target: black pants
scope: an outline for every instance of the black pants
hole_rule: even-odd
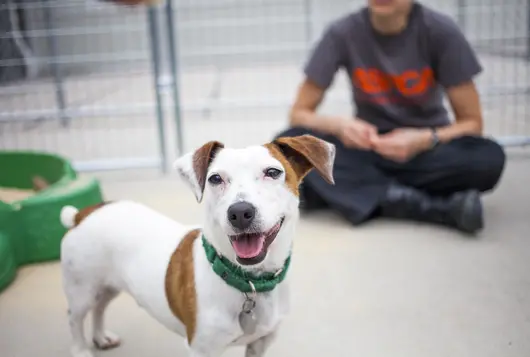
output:
[[[503,172],[505,164],[505,154],[503,148],[495,142],[486,138],[469,136],[458,138],[450,142],[442,144],[432,150],[422,153],[405,163],[398,163],[383,157],[374,152],[347,148],[335,137],[323,135],[298,127],[290,128],[276,137],[289,137],[307,134],[311,134],[336,145],[336,158],[334,166],[335,185],[327,184],[314,169],[304,179],[301,199],[308,209],[326,207],[338,211],[353,224],[360,224],[373,216],[385,194],[389,185],[395,183],[420,189],[432,195],[446,196],[459,191],[475,189],[483,193],[492,190],[497,184]]]

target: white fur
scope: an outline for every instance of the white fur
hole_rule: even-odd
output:
[[[85,341],[82,321],[89,310],[94,312],[94,340],[98,345],[113,346],[120,343],[116,336],[104,330],[103,313],[106,306],[121,290],[129,293],[151,316],[176,333],[185,336],[185,328],[170,310],[166,298],[164,282],[169,260],[181,240],[193,227],[183,225],[141,204],[129,201],[122,201],[107,205],[95,211],[64,237],[61,251],[65,293],[68,299],[71,328],[74,342],[73,357],[90,357],[91,353]],[[235,254],[227,236],[234,232],[226,220],[229,205],[243,198],[257,207],[256,219],[263,231],[270,229],[284,216],[284,223],[263,262],[253,266],[241,266],[254,271],[275,271],[281,267],[291,251],[296,224],[299,217],[298,207],[299,199],[286,187],[283,175],[277,179],[266,178],[263,172],[267,167],[283,168],[280,162],[273,157],[265,147],[255,146],[242,149],[223,148],[219,151],[209,168],[207,177],[214,173],[220,174],[226,182],[215,187],[207,182],[204,192],[199,188],[192,166],[192,154],[185,155],[176,161],[175,167],[199,200],[204,196],[206,213],[202,231],[215,248],[223,255],[235,262]],[[247,345],[246,357],[261,357],[273,339],[280,324],[289,311],[289,276],[271,292],[257,295],[256,311],[258,324],[255,334],[244,336],[237,319],[244,300],[243,294],[226,284],[212,269],[205,256],[201,240],[196,239],[193,249],[198,312],[195,336],[189,348],[189,357],[218,357],[226,347],[234,345]],[[65,208],[61,214],[61,221],[67,226],[73,224],[73,209]]]
[[[332,172],[333,174],[333,169],[336,156],[336,149],[335,145],[328,142],[325,142],[326,148],[327,146],[327,151],[329,155],[327,162],[327,167],[325,168],[330,174],[331,182],[329,183],[334,184],[335,184],[334,178]]]
[[[60,213],[60,220],[62,225],[68,229],[74,226],[74,220],[77,213],[79,212],[78,209],[72,206],[67,206],[63,207]]]
[[[177,172],[181,178],[192,191],[195,196],[196,200],[200,203],[202,201],[203,193],[200,187],[194,172],[193,165],[193,152],[188,152],[178,159],[173,165]]]

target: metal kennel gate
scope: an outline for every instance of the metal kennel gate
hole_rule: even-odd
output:
[[[171,0],[159,6],[126,6],[113,1],[85,0],[6,0],[0,6],[0,150],[38,150],[59,153],[73,160],[79,171],[154,167],[164,171],[168,166],[169,153],[181,149],[182,142],[179,125],[171,124],[177,135],[169,135],[166,128],[169,115],[178,121],[180,116],[177,98],[174,22]]]
[[[485,70],[479,81],[485,115],[486,130],[497,138],[497,140],[506,146],[525,146],[530,144],[530,103],[528,102],[530,90],[530,0],[507,0],[503,1],[487,0],[457,0],[456,5],[455,18],[478,53],[483,64]]]
[[[211,133],[200,138],[216,138],[236,144],[245,144],[269,139],[277,131],[286,125],[288,108],[301,77],[300,72],[311,48],[329,22],[366,4],[366,0],[202,0],[178,2],[177,31],[181,39],[179,46],[180,69],[185,77],[197,67],[211,66],[210,92],[200,100],[183,100],[182,105],[186,126],[192,128],[201,122],[200,131],[212,126]],[[477,81],[482,96],[486,133],[507,146],[518,146],[530,144],[530,123],[528,97],[530,82],[530,23],[529,18],[530,0],[419,0],[424,4],[447,14],[458,23],[479,55],[484,71]],[[339,75],[321,109],[344,115],[351,113],[349,85],[344,75]],[[192,131],[187,129],[186,136],[199,143]],[[187,81],[185,89],[193,88],[194,84]],[[214,38],[216,43],[208,42],[208,38]]]
[[[288,109],[301,77],[301,69],[311,48],[329,22],[365,4],[364,0],[165,0],[152,7],[116,5],[119,0],[6,0],[0,6],[0,149],[32,149],[53,151],[71,158],[80,170],[95,170],[152,167],[164,170],[175,156],[210,139],[220,140],[230,145],[245,145],[268,140],[286,125]],[[530,144],[530,123],[528,98],[530,53],[530,0],[423,0],[422,2],[446,13],[458,22],[479,54],[485,70],[478,82],[482,97],[487,132],[509,147]],[[347,80],[339,75],[321,110],[345,114],[352,111]]]

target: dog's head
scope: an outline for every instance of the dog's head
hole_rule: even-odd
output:
[[[299,216],[299,183],[313,168],[329,183],[334,184],[332,173],[336,146],[310,135],[303,135],[297,137],[281,138],[262,146],[252,146],[240,149],[226,148],[222,143],[215,141],[208,142],[198,149],[179,158],[174,165],[181,178],[190,186],[199,202],[204,199],[207,210],[203,230],[205,235],[220,254],[248,269],[276,269],[282,266],[290,251],[296,222]]]

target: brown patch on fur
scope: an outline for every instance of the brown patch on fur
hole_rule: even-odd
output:
[[[299,186],[302,179],[299,175],[295,170],[289,161],[281,151],[274,143],[270,143],[263,145],[268,149],[272,156],[278,160],[281,163],[285,170],[285,183],[291,192],[293,192],[297,196],[299,196]]]
[[[203,191],[205,187],[206,181],[206,176],[209,166],[218,150],[224,147],[224,145],[217,141],[210,141],[199,148],[195,152],[193,156],[193,168],[197,178],[201,191]]]
[[[100,203],[86,207],[80,210],[76,215],[74,219],[74,227],[77,226],[92,213],[102,207],[108,204],[112,203],[112,201],[105,201]]]
[[[286,171],[286,183],[289,188],[295,195],[299,195],[298,188],[304,177],[309,173],[311,169],[315,168],[324,179],[330,184],[334,184],[332,170],[335,156],[335,152],[330,152],[330,147],[328,143],[311,135],[303,135],[294,137],[285,137],[279,138],[268,144],[263,145],[268,149],[272,156],[281,162]]]
[[[165,287],[166,297],[170,308],[174,315],[185,325],[188,342],[190,345],[193,340],[196,328],[197,298],[196,299],[195,281],[193,261],[193,244],[199,236],[200,230],[196,229],[188,233],[182,240],[172,255],[167,270],[165,280]]]

